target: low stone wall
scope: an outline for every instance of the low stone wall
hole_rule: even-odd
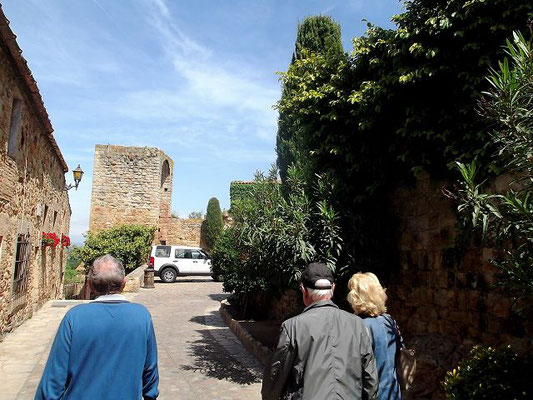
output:
[[[239,322],[232,317],[227,308],[229,304],[226,299],[221,302],[220,312],[223,319],[235,335],[237,336],[249,353],[253,355],[261,364],[266,365],[267,362],[271,354],[271,350],[256,340],[241,326]]]
[[[143,265],[130,272],[126,277],[126,284],[124,288],[123,292],[137,292],[140,288],[144,286],[144,271],[147,265]]]
[[[75,283],[70,283],[64,284],[63,289],[63,291],[64,299],[68,300],[73,299],[78,299],[80,296],[84,287],[84,282],[73,282]]]

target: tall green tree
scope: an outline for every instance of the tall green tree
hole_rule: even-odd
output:
[[[219,202],[218,198],[212,197],[208,202],[206,215],[205,222],[205,239],[206,243],[209,248],[213,248],[216,241],[223,229],[223,222],[222,213]]]
[[[330,59],[340,61],[347,58],[342,46],[340,25],[328,16],[313,16],[305,19],[298,27],[297,37],[292,62],[310,57],[314,54],[320,54]],[[280,109],[276,142],[277,164],[282,181],[286,182],[288,168],[292,165],[301,166],[305,165],[306,161],[305,148],[302,147],[301,142],[298,136],[298,125],[291,115]],[[282,96],[282,100],[289,97],[293,96],[296,92],[297,87],[285,82],[283,86]]]

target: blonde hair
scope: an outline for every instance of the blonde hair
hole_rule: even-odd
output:
[[[362,314],[367,316],[376,317],[386,312],[387,310],[385,303],[387,299],[386,290],[381,285],[376,275],[372,273],[368,272],[366,273],[357,273],[352,276],[348,283],[349,292],[347,298],[353,309],[356,314]]]

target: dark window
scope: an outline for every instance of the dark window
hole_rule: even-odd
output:
[[[27,281],[29,262],[30,254],[30,250],[29,235],[19,234],[17,238],[15,264],[14,272],[13,291],[13,296],[16,297],[21,296],[25,294],[27,290]]]
[[[14,97],[12,104],[10,124],[9,138],[8,145],[8,155],[13,158],[15,158],[18,152],[18,147],[21,128],[22,101],[22,100]]]
[[[203,259],[204,257],[204,256],[201,252],[197,250],[193,250],[192,253],[192,258],[195,259]]]
[[[56,225],[57,215],[57,211],[54,211],[53,222],[52,226],[53,226],[54,229]]]
[[[167,258],[170,257],[171,247],[169,246],[157,246],[156,249],[155,253],[155,257],[163,257]]]
[[[43,225],[47,222],[46,221],[48,211],[48,207],[46,204],[45,207],[43,217],[43,221],[42,219]]]
[[[176,249],[175,253],[175,257],[178,258],[184,258],[189,259],[193,258],[192,253],[190,249]]]

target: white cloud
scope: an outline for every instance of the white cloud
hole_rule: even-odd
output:
[[[278,85],[271,82],[263,83],[254,75],[255,69],[239,60],[233,60],[228,57],[223,61],[206,46],[199,43],[184,33],[176,21],[170,17],[170,11],[163,0],[153,0],[157,7],[152,9],[149,19],[161,38],[164,50],[171,61],[180,81],[170,90],[161,90],[148,98],[146,93],[130,93],[121,111],[132,114],[132,110],[144,110],[141,115],[161,118],[176,119],[178,115],[194,116],[201,119],[228,120],[228,114],[233,113],[236,118],[246,120],[254,132],[258,133],[257,137],[262,140],[272,140],[276,130],[277,113],[271,107],[278,99],[280,91]],[[274,74],[271,79],[276,83]]]

